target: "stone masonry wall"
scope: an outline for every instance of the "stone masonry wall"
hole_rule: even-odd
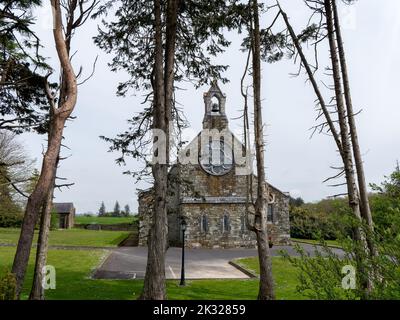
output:
[[[222,178],[211,176],[195,166],[185,166],[179,171],[180,179],[192,181],[191,187],[183,187],[182,183],[179,188],[170,187],[172,191],[169,196],[168,224],[169,228],[169,242],[171,246],[176,246],[181,244],[180,218],[184,216],[187,222],[186,243],[188,247],[255,247],[255,235],[247,229],[244,223],[245,205],[244,198],[246,182],[244,176],[237,176],[233,173],[229,173]],[[273,214],[272,221],[267,223],[269,233],[274,244],[288,244],[290,240],[289,205],[289,198],[271,185],[270,192],[274,194]],[[139,215],[140,219],[139,236],[139,245],[143,246],[147,244],[147,238],[151,220],[152,192],[144,192],[139,197]],[[200,220],[203,215],[207,215],[209,229],[205,232],[201,229]],[[228,215],[230,230],[223,232],[222,223],[224,214]],[[175,176],[179,173],[175,171]]]

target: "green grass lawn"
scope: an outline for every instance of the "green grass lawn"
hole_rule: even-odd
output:
[[[81,216],[77,215],[75,218],[75,223],[80,224],[117,224],[128,223],[132,223],[137,220],[137,216],[123,217],[108,217],[88,216]]]
[[[109,247],[115,247],[130,234],[128,231],[102,231],[78,229],[69,229],[67,230],[55,230],[50,232],[50,245],[80,246]],[[0,228],[0,244],[17,244],[20,233],[20,229],[4,228]],[[37,240],[37,232],[36,230],[34,240],[35,244]]]
[[[305,239],[291,238],[292,241],[297,242],[310,243],[308,244],[319,245],[320,243],[321,242],[317,240]],[[325,240],[326,244],[333,247],[341,248],[341,247],[338,241],[336,240]]]
[[[49,250],[48,264],[56,267],[56,289],[46,291],[46,299],[60,299],[67,300],[71,299],[86,300],[95,299],[116,300],[123,300],[136,299],[139,295],[143,286],[143,280],[93,280],[88,277],[94,268],[98,266],[106,254],[106,250],[81,251],[77,250]],[[247,299],[256,299],[258,290],[258,279],[242,280],[197,280],[187,281],[186,287],[179,287],[179,280],[167,280],[167,298],[176,300],[189,299],[209,300],[218,299],[224,300]],[[277,299],[298,299],[302,298],[295,291],[295,270],[280,258],[274,258],[274,274],[277,287]],[[15,252],[15,248],[0,248],[0,274],[11,267],[13,257]],[[22,298],[27,299],[32,281],[34,249],[30,261]],[[257,259],[243,259],[239,262],[257,271]]]
[[[288,261],[281,257],[272,257],[273,269],[273,274],[275,282],[275,291],[277,299],[282,299],[289,300],[294,299],[298,300],[300,299],[304,299],[301,294],[296,291],[296,287],[298,283],[298,270],[293,266]],[[236,263],[255,274],[259,275],[259,265],[257,257],[253,257],[249,258],[246,258],[235,260]]]

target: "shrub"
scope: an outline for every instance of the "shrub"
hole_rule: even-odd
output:
[[[298,291],[312,299],[332,300],[341,299],[400,299],[400,214],[395,215],[387,211],[388,217],[384,217],[384,210],[381,215],[382,221],[388,221],[390,216],[391,223],[382,228],[378,226],[372,233],[357,220],[349,216],[342,216],[338,221],[342,227],[338,229],[338,241],[343,250],[342,255],[338,255],[336,251],[328,246],[321,239],[322,252],[316,248],[314,258],[298,246],[296,250],[301,257],[290,257],[286,253],[285,257],[300,270]],[[349,230],[356,227],[362,228],[363,232],[375,245],[378,255],[372,257],[363,253],[365,249],[362,243],[352,240],[347,234]],[[355,276],[356,280],[354,289],[342,289],[342,281],[346,275],[342,273],[342,267],[350,265],[355,268]],[[367,293],[363,286],[367,276],[372,283],[372,291]]]
[[[8,213],[0,212],[0,227],[3,228],[20,228],[22,224],[23,216],[23,214],[18,212],[19,213]]]
[[[315,213],[322,212],[327,215],[337,212],[333,224],[340,244],[343,249],[343,255],[339,256],[321,240],[323,254],[317,252],[313,258],[298,246],[299,259],[285,255],[293,265],[300,269],[298,290],[308,297],[315,299],[400,299],[400,169],[398,164],[396,169],[380,186],[373,184],[372,189],[380,193],[372,194],[369,197],[374,224],[374,229],[371,233],[368,227],[352,216],[344,198],[335,200],[324,200],[316,204],[308,204],[294,210],[291,218],[294,222],[292,231],[301,236],[313,236],[318,223],[322,221]],[[342,267],[346,265],[352,265],[355,269],[356,284],[353,290],[342,289],[341,283],[343,279]],[[372,256],[365,251],[364,243],[356,240],[351,231],[355,228],[362,228],[362,233],[375,245],[377,256]],[[372,287],[370,292],[365,291],[366,280],[371,281]],[[322,233],[320,239],[326,235]]]
[[[333,219],[333,215],[328,215],[324,213],[314,212],[309,209],[305,207],[292,207],[290,214],[291,230],[290,228],[291,237],[295,238],[308,239],[318,239],[322,237],[326,240],[332,240],[336,239],[335,219]]]
[[[0,277],[0,300],[15,300],[16,296],[16,281],[15,277],[12,273],[8,272],[7,271],[1,279]]]
[[[374,222],[376,226],[382,230],[386,230],[392,226],[393,221],[396,217],[400,216],[400,198],[393,198],[388,196],[384,194],[375,194],[370,196],[370,204]]]

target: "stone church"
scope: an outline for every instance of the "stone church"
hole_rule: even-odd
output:
[[[181,161],[180,156],[170,170],[169,175],[170,184],[168,198],[168,224],[169,246],[176,246],[182,244],[181,220],[185,219],[187,225],[185,235],[185,244],[189,247],[229,248],[236,247],[255,247],[255,234],[247,229],[246,222],[246,211],[251,220],[253,209],[249,202],[252,197],[247,195],[249,176],[245,169],[249,167],[248,162],[239,160],[248,159],[245,154],[245,148],[229,129],[229,124],[225,111],[226,97],[219,88],[218,84],[214,82],[208,92],[204,93],[205,111],[203,121],[203,129],[193,141],[179,154],[193,161]],[[287,244],[290,240],[289,207],[289,195],[268,183],[269,189],[269,200],[267,216],[267,226],[273,244]],[[145,246],[147,241],[151,218],[153,193],[149,190],[139,192],[138,198],[139,206],[139,245]],[[253,197],[255,197],[257,179],[253,174]]]

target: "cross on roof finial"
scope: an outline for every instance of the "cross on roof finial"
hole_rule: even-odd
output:
[[[218,92],[221,96],[225,96],[222,92],[222,91],[219,86],[218,83],[218,81],[215,77],[211,82],[211,86],[209,90],[209,92]]]

